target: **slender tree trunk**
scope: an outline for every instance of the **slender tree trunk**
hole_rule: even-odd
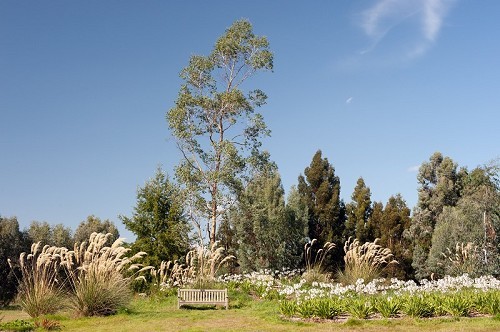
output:
[[[210,248],[212,247],[215,242],[216,236],[217,213],[217,202],[216,197],[217,191],[216,186],[213,187],[215,187],[213,191],[212,192],[212,205],[210,231],[209,237],[210,243]]]

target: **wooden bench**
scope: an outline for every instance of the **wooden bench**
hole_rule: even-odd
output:
[[[194,304],[201,304],[218,305],[225,306],[226,310],[228,309],[228,298],[227,289],[220,290],[212,289],[178,289],[178,309],[183,305]]]

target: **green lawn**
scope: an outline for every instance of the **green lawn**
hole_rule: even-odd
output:
[[[108,317],[74,318],[68,313],[61,313],[47,318],[60,322],[63,331],[210,331],[354,331],[402,331],[406,332],[417,331],[500,331],[500,318],[483,317],[477,318],[456,318],[415,319],[405,318],[390,320],[375,319],[363,321],[359,320],[350,320],[339,322],[314,322],[292,321],[282,319],[278,311],[278,303],[273,301],[253,300],[249,298],[238,297],[232,301],[230,310],[218,309],[177,309],[176,298],[172,296],[165,299],[135,298],[132,302],[128,310],[123,310],[116,315]],[[19,319],[30,319],[27,315],[19,310],[0,310],[0,316],[3,322]]]

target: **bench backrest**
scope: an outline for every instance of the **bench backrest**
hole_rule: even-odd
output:
[[[203,289],[178,289],[178,308],[183,304],[206,304],[223,305],[228,309],[228,300],[227,289],[220,290],[210,289],[205,290]]]

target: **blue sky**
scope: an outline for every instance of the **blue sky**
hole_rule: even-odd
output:
[[[208,54],[215,41],[234,20],[247,17],[252,23],[256,34],[267,36],[275,56],[275,72],[258,74],[246,87],[262,89],[269,95],[269,103],[260,110],[273,134],[263,144],[278,165],[286,191],[296,182],[318,148],[329,159],[341,181],[342,197],[348,202],[358,176],[363,176],[372,193],[372,200],[386,202],[391,195],[401,193],[411,208],[417,200],[416,168],[438,150],[469,169],[500,156],[500,111],[499,60],[500,2],[493,0],[479,2],[462,0],[284,1],[28,1],[1,0],[0,7],[0,216],[17,216],[23,228],[34,220],[65,224],[73,229],[90,214],[114,221],[124,237],[132,238],[117,218],[118,214],[130,215],[136,199],[136,189],[153,176],[158,165],[171,174],[180,157],[167,126],[165,114],[173,106],[181,83],[178,74],[193,54]]]

